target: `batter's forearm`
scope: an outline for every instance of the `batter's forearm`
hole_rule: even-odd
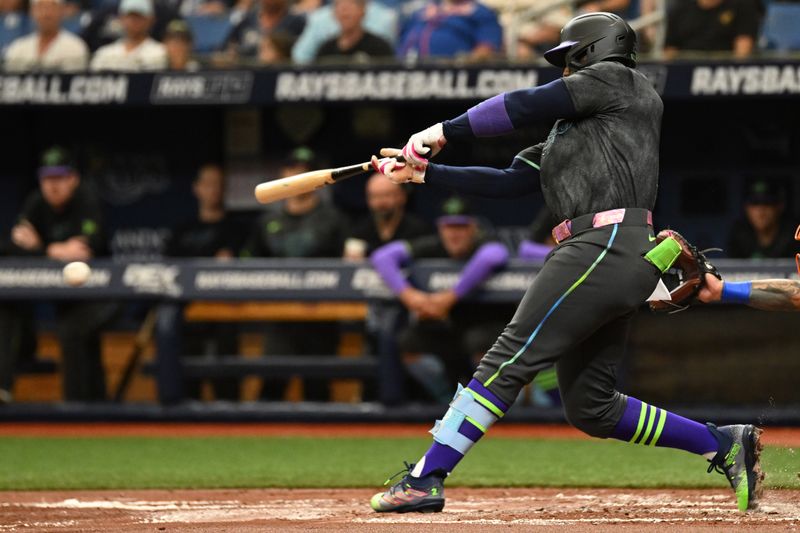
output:
[[[758,309],[770,311],[787,311],[800,310],[800,281],[775,279],[769,280],[753,281],[748,305]]]
[[[539,171],[522,160],[516,159],[508,169],[498,169],[487,167],[456,167],[434,164],[429,164],[426,170],[425,179],[426,183],[442,186],[458,192],[496,198],[517,197],[535,192],[540,189],[539,180]]]

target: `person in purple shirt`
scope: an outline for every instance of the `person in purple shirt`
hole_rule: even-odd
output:
[[[510,254],[503,244],[486,239],[480,232],[476,219],[470,214],[466,202],[456,196],[444,202],[441,216],[437,220],[438,234],[402,241],[393,241],[377,249],[371,256],[372,264],[387,285],[411,314],[411,325],[398,335],[398,345],[405,367],[412,378],[420,384],[433,399],[447,403],[458,380],[471,375],[480,357],[495,339],[497,329],[502,327],[507,317],[499,309],[495,313],[484,304],[463,302],[464,297],[507,263]],[[415,260],[413,259],[449,259],[466,262],[457,282],[451,289],[429,292],[416,288],[406,278],[401,269]],[[512,310],[506,306],[505,310],[509,316]]]
[[[494,11],[474,0],[440,0],[433,1],[412,15],[401,30],[397,55],[401,58],[420,58],[437,57],[452,58],[464,56],[472,60],[488,59],[502,50],[502,29]]]

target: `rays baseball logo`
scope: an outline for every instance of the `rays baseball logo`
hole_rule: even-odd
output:
[[[126,267],[123,276],[123,285],[132,289],[138,293],[145,293],[171,296],[176,298],[182,294],[182,288],[177,282],[177,278],[180,272],[180,267],[173,265],[166,265],[155,263],[147,264],[131,264]]]

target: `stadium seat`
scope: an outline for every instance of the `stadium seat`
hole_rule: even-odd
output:
[[[768,6],[762,33],[763,48],[781,51],[800,50],[800,15],[800,3],[771,2]]]
[[[200,53],[208,53],[220,50],[226,43],[232,29],[232,26],[227,17],[205,16],[190,16],[185,19],[191,29],[194,39],[194,51]]]
[[[32,29],[29,17],[25,14],[13,13],[0,16],[0,55],[4,54],[7,47],[16,39],[28,33]]]

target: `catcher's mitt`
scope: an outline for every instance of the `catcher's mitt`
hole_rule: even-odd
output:
[[[716,268],[706,257],[703,252],[699,250],[676,231],[670,229],[666,229],[659,232],[656,237],[656,242],[660,243],[667,239],[672,238],[680,245],[681,250],[671,267],[662,275],[662,279],[670,292],[671,300],[656,300],[650,302],[650,308],[654,311],[676,312],[684,310],[696,301],[696,297],[705,284],[705,274],[707,273],[722,279]]]

